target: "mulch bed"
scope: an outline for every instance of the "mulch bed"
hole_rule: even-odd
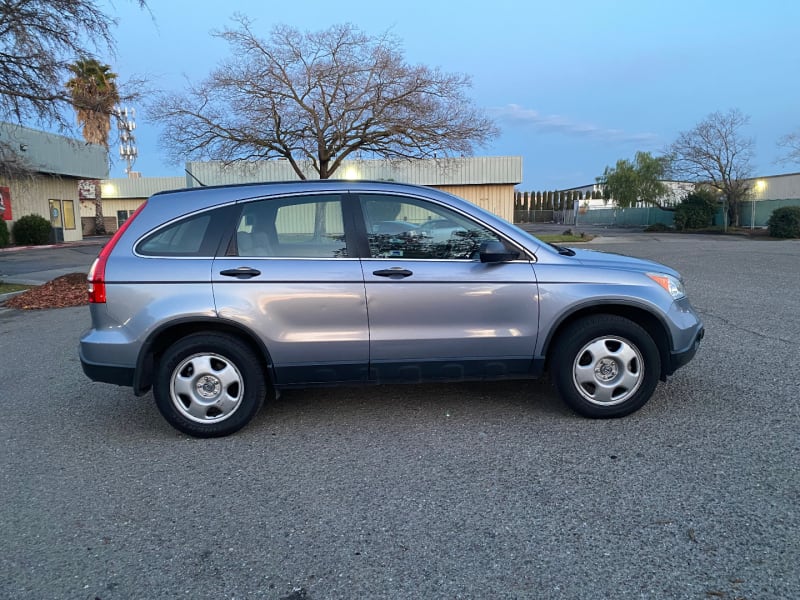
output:
[[[11,298],[5,302],[5,306],[17,309],[28,310],[60,308],[84,305],[88,304],[87,277],[85,273],[71,273],[56,278],[42,285],[28,290]]]

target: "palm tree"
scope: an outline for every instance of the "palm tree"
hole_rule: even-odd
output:
[[[110,65],[103,64],[93,58],[83,58],[68,66],[73,75],[66,83],[79,124],[83,130],[83,136],[87,143],[101,144],[108,150],[111,125],[111,117],[120,99],[116,82],[117,74],[112,72]],[[97,234],[105,234],[105,230],[100,189],[97,185],[95,200],[96,215],[95,220],[95,229]]]

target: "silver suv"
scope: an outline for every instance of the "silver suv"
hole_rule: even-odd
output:
[[[145,202],[101,251],[88,276],[92,326],[80,339],[80,358],[85,373],[93,380],[132,387],[137,396],[152,389],[158,409],[171,425],[190,436],[227,436],[249,423],[271,389],[343,384],[533,378],[548,370],[561,397],[574,411],[589,417],[622,417],[642,407],[659,383],[694,356],[705,329],[687,299],[679,273],[660,264],[622,256],[551,246],[459,198],[428,188],[391,183],[325,180],[199,188],[158,193]]]

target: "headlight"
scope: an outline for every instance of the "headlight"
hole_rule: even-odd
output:
[[[680,279],[670,275],[661,273],[647,273],[647,276],[657,283],[669,293],[675,300],[685,297],[685,291],[683,283]]]

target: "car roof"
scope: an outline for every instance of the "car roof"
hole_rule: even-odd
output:
[[[247,193],[247,197],[277,195],[287,192],[333,190],[353,190],[364,189],[393,191],[405,190],[429,193],[436,188],[405,183],[376,180],[314,179],[310,180],[275,181],[238,183],[181,188],[156,192],[152,197],[179,193],[200,195],[211,194],[217,191],[228,191],[240,197],[243,191]]]
[[[404,183],[380,181],[358,180],[327,179],[325,180],[301,180],[289,181],[244,183],[187,188],[161,191],[151,196],[148,201],[149,207],[147,212],[158,212],[162,219],[175,217],[192,212],[231,203],[297,194],[308,193],[383,193],[406,194],[417,197],[433,198],[448,205],[469,210],[470,203],[462,199],[434,188]]]

